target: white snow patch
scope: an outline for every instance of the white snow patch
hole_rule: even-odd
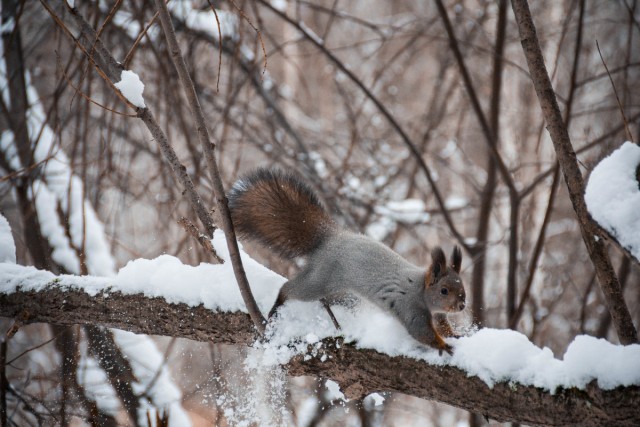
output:
[[[396,229],[397,225],[396,221],[386,216],[382,216],[379,220],[371,223],[367,226],[365,233],[370,237],[376,240],[381,241],[383,240],[391,233]]]
[[[298,22],[300,30],[313,40],[316,44],[322,45],[324,44],[324,40],[319,36],[311,29],[308,27],[304,21],[300,21]]]
[[[122,408],[120,401],[114,389],[110,384],[104,370],[99,365],[96,359],[87,355],[85,350],[80,356],[78,366],[76,373],[78,383],[83,386],[88,397],[92,400],[99,403],[100,409],[110,415],[115,417]]]
[[[14,170],[19,170],[22,168],[14,142],[14,136],[13,131],[7,130],[0,133],[0,151],[4,152],[4,157],[8,160],[10,168]],[[2,93],[4,102],[8,105],[10,105],[9,95],[8,90],[3,90]],[[5,81],[0,80],[1,83],[7,83]]]
[[[385,216],[399,222],[402,222],[411,224],[424,223],[429,221],[430,217],[429,213],[425,212],[426,207],[423,201],[419,199],[404,199],[406,200],[394,201],[390,201],[384,206],[376,206],[374,210],[380,215]]]
[[[137,381],[132,384],[134,391],[138,394],[143,394],[151,399],[151,402],[141,400],[149,406],[141,405],[138,414],[138,420],[141,425],[147,425],[147,412],[151,411],[151,419],[155,419],[155,410],[169,414],[169,426],[191,426],[190,418],[181,406],[182,393],[172,379],[162,355],[151,338],[144,335],[137,335],[133,333],[114,329],[113,333],[115,341],[125,357],[130,361],[133,373]]]
[[[168,303],[182,303],[192,306],[203,304],[207,309],[225,311],[246,311],[232,268],[223,231],[217,230],[212,242],[219,255],[228,262],[218,265],[202,263],[198,266],[184,265],[177,257],[162,255],[152,260],[140,259],[131,261],[118,272],[116,276],[108,279],[91,276],[60,275],[56,276],[49,272],[7,263],[0,263],[0,291],[6,293],[15,292],[18,286],[23,290],[39,291],[55,280],[56,285],[85,291],[90,295],[94,296],[101,292],[120,292],[124,294],[136,294],[141,293],[148,297],[163,297]],[[253,292],[263,313],[272,307],[279,289],[286,279],[263,266],[241,251],[242,260]]]
[[[622,146],[601,161],[592,171],[585,192],[585,200],[591,216],[637,259],[640,260],[640,185],[636,177],[636,169],[640,164],[640,146],[630,142],[625,142]]]
[[[12,235],[11,228],[8,222],[4,216],[0,213],[0,262],[5,263],[9,263],[16,264],[16,249],[14,240]]]
[[[306,335],[306,342],[309,344],[314,344],[318,342],[319,342],[319,340],[318,336],[312,333],[310,333]]]
[[[445,207],[448,209],[459,209],[468,206],[469,202],[469,201],[466,197],[460,196],[450,196],[446,199],[445,203]]]
[[[340,389],[339,384],[332,380],[326,380],[325,385],[327,392],[327,397],[331,400],[337,400],[348,401],[345,396]]]
[[[11,16],[5,21],[4,21],[0,27],[0,33],[5,34],[10,34],[14,31],[15,27],[15,21],[13,17]]]
[[[39,180],[34,183],[34,198],[38,214],[38,218],[43,236],[46,237],[52,249],[52,259],[67,271],[76,274],[80,274],[80,264],[77,253],[72,249],[68,238],[57,214],[57,198],[42,181]]]
[[[146,106],[142,94],[144,89],[144,85],[137,74],[130,70],[123,70],[121,76],[121,80],[113,85],[123,94],[124,97],[130,102],[137,107],[142,108],[146,108]]]
[[[287,0],[271,0],[270,2],[271,6],[278,10],[282,12],[285,12],[287,8]]]
[[[386,399],[381,395],[378,393],[374,393],[368,396],[368,397],[373,400],[374,406],[379,406],[383,404]]]

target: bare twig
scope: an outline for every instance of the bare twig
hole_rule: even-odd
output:
[[[98,102],[83,92],[80,88],[75,86],[62,68],[58,61],[58,68],[65,80],[74,91],[87,101],[107,111],[111,112],[115,114],[120,115],[127,117],[137,117],[137,115],[135,114],[121,112],[108,107]]]
[[[123,62],[124,68],[128,68],[134,54],[137,48],[143,37],[147,34],[149,29],[155,22],[158,17],[158,13],[156,12],[150,21],[146,26],[143,31],[140,32],[133,44],[127,53]]]
[[[596,39],[596,44],[599,55],[611,83],[617,103],[618,107],[619,107],[622,118],[625,128],[626,133],[629,141],[633,142],[633,137],[628,125],[628,122],[621,102],[616,89],[615,85],[608,68],[602,54],[598,41]]]
[[[472,105],[474,112],[478,119],[486,142],[496,162],[501,175],[510,192],[517,195],[517,191],[515,185],[507,167],[502,159],[495,143],[496,138],[481,108],[479,99],[466,66],[446,10],[441,0],[436,0],[436,4],[449,38],[449,42],[459,66],[460,72]]]
[[[260,42],[263,53],[264,60],[263,61],[263,65],[262,76],[266,72],[267,66],[267,55],[266,50],[262,36],[261,32],[253,23],[250,19],[240,7],[233,0],[229,0],[232,5],[234,6],[241,16],[252,28],[256,33],[258,37],[259,42]]]
[[[428,181],[434,196],[452,235],[465,250],[470,253],[471,248],[464,237],[454,224],[444,199],[437,186],[431,170],[423,158],[423,155],[404,129],[386,107],[360,79],[322,43],[301,25],[286,14],[271,5],[271,3],[265,0],[258,0],[263,6],[297,29],[309,42],[313,44],[342,72],[353,82],[374,105],[387,120],[391,126],[397,133],[420,167]]]
[[[221,28],[220,21],[216,10],[214,6],[211,1],[212,0],[207,0],[210,7],[214,15],[216,21],[218,33],[218,44],[219,48],[218,59],[218,72],[216,80],[216,92],[220,93],[219,92],[219,85],[221,73],[222,53],[222,37],[223,39]]]
[[[95,31],[75,9],[70,9],[69,14],[79,28],[80,33],[76,38],[62,20],[45,0],[40,1],[61,29],[72,39],[92,63],[100,76],[121,96],[121,92],[113,86],[113,81],[119,81],[123,67],[113,57],[96,35]],[[193,209],[205,228],[208,234],[212,235],[216,228],[202,200],[196,190],[194,184],[165,135],[148,108],[141,109],[137,109],[138,116],[145,124],[158,144],[163,155],[171,167],[175,177],[183,186]],[[91,50],[91,56],[88,55]]]
[[[213,256],[218,263],[222,263],[224,262],[219,256],[216,252],[211,242],[211,238],[204,235],[200,232],[194,224],[185,217],[181,217],[178,222],[184,229],[188,233],[209,253]]]
[[[546,68],[527,0],[512,0],[512,6],[519,30],[522,46],[531,76],[541,107],[565,180],[573,207],[578,219],[584,242],[597,274],[599,283],[614,323],[620,342],[624,344],[630,344],[638,341],[636,330],[627,307],[617,278],[608,255],[606,245],[599,227],[589,215],[583,195],[584,183],[567,129],[560,112],[552,85]]]
[[[508,321],[510,329],[515,329],[522,315],[526,304],[529,299],[531,287],[532,287],[539,260],[545,240],[547,227],[549,223],[555,202],[559,180],[559,166],[556,166],[553,177],[553,181],[549,191],[549,196],[546,210],[532,254],[530,259],[528,273],[524,288],[521,294],[520,300],[515,311]]]
[[[242,263],[233,223],[214,151],[215,146],[211,140],[204,116],[193,83],[189,74],[177,40],[169,12],[164,0],[154,0],[159,11],[161,24],[171,53],[172,59],[177,70],[182,85],[187,97],[196,125],[198,137],[207,162],[220,215],[235,276],[247,309],[257,329],[263,333],[265,326],[265,320],[261,313],[253,296]]]

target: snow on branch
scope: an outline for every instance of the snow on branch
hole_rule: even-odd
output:
[[[11,229],[9,224],[5,217],[0,213],[0,263],[16,263],[16,249],[14,241],[11,233]]]
[[[602,161],[592,170],[585,192],[585,199],[590,214],[598,223],[603,228],[625,249],[640,263],[640,184],[636,176],[637,169],[640,165],[640,146],[630,142],[626,142]]]
[[[133,105],[140,108],[146,108],[143,96],[144,84],[136,73],[130,70],[123,70],[121,74],[121,80],[113,85],[125,96],[125,98]]]
[[[389,356],[370,349],[357,348],[360,344],[345,344],[330,338],[322,340],[307,334],[291,345],[304,348],[284,364],[291,375],[310,375],[333,379],[339,383],[349,398],[360,398],[378,391],[395,391],[427,399],[432,399],[477,412],[499,421],[515,421],[531,424],[574,424],[586,419],[602,424],[631,425],[640,423],[640,391],[637,364],[625,367],[625,352],[638,361],[640,346],[618,347],[606,342],[583,337],[574,343],[575,351],[568,350],[565,360],[574,358],[574,368],[589,371],[580,387],[557,388],[553,393],[541,386],[527,385],[505,378],[487,384],[486,379],[451,365],[426,363],[413,357]],[[256,335],[248,315],[244,313],[212,311],[201,305],[192,307],[184,303],[170,303],[164,298],[110,291],[108,284],[95,277],[73,278],[67,276],[51,277],[28,268],[13,265],[26,270],[14,276],[8,291],[6,274],[1,274],[0,317],[27,315],[27,322],[44,322],[67,325],[82,323],[120,328],[139,333],[172,336],[219,343],[248,345],[254,342]],[[533,374],[548,365],[562,378],[571,374],[562,370],[562,361],[544,357],[550,350],[541,350],[534,360],[526,356],[528,342],[524,336],[512,331],[487,330],[461,340],[455,351],[470,364],[466,369],[473,370],[472,364],[493,363],[495,369],[502,364],[515,365]],[[593,379],[616,367],[629,385],[616,387]],[[93,289],[103,289],[92,295],[74,286],[80,282],[94,282]],[[502,332],[519,336],[514,342],[521,344],[510,351]],[[496,344],[491,335],[504,344],[490,351]],[[314,315],[308,304],[303,314]],[[41,285],[35,290],[33,283],[41,281]],[[519,352],[526,352],[521,359],[515,355]],[[18,288],[16,281],[27,284]],[[7,264],[1,264],[5,273]],[[601,368],[591,372],[595,365]],[[268,361],[269,348],[265,352]],[[253,345],[259,347],[269,344]]]

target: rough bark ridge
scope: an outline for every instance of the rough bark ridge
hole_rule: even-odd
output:
[[[301,356],[295,358],[285,367],[291,375],[307,375],[335,379],[350,398],[360,398],[377,391],[393,391],[442,402],[481,414],[499,421],[512,421],[534,425],[640,425],[640,387],[634,386],[605,391],[590,383],[586,390],[569,389],[560,391],[553,395],[541,389],[514,383],[498,383],[491,389],[478,377],[467,377],[467,373],[455,367],[439,367],[403,357],[392,357],[369,350],[359,350],[351,345],[342,345],[337,349],[334,341],[327,340],[323,350],[329,357],[323,362],[317,357],[305,362]],[[40,291],[0,294],[0,317],[26,317],[25,323],[44,322],[62,325],[87,324],[118,328],[139,333],[171,336],[218,343],[247,345],[253,342],[257,334],[248,314],[213,312],[200,306],[195,308],[182,304],[168,304],[164,299],[104,292],[93,297],[81,291],[64,289],[58,284],[51,284]]]

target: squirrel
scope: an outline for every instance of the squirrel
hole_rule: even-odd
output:
[[[270,319],[287,300],[319,301],[324,305],[337,328],[340,328],[328,305],[350,295],[367,299],[399,319],[413,338],[442,352],[453,354],[452,348],[442,337],[457,337],[447,320],[446,313],[462,311],[465,307],[465,289],[459,276],[462,259],[460,247],[454,246],[449,267],[444,252],[439,246],[431,251],[432,263],[428,268],[415,266],[385,245],[369,237],[342,228],[331,218],[310,186],[295,175],[278,169],[260,168],[239,179],[230,190],[228,197],[233,223],[240,238],[254,240],[288,259],[304,256],[308,262],[297,275],[283,285],[269,314]]]

